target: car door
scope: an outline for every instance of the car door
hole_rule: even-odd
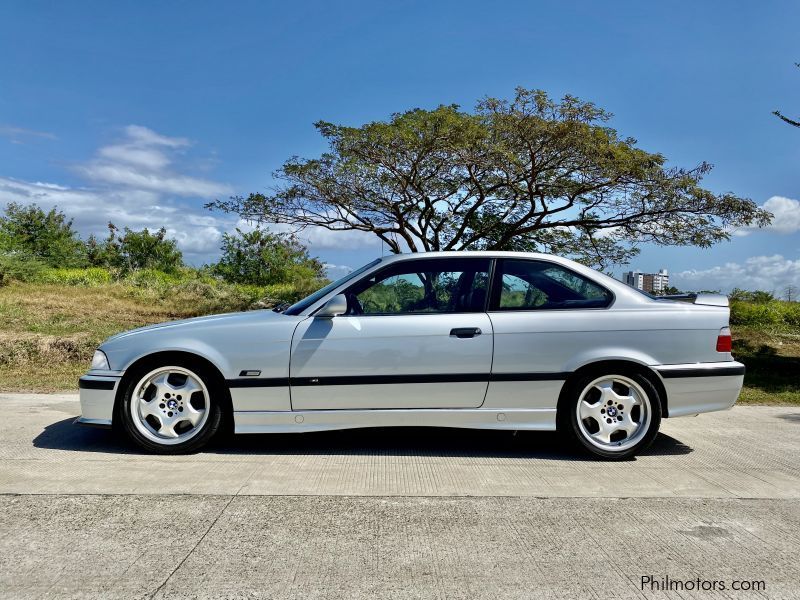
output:
[[[483,404],[492,362],[492,326],[485,310],[491,260],[487,258],[401,259],[355,283],[345,291],[348,301],[348,313],[332,318],[311,317],[298,326],[293,337],[290,365],[292,410],[356,409],[475,408]]]

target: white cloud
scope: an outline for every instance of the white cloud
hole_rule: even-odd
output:
[[[135,189],[144,189],[167,194],[208,199],[227,195],[232,191],[229,186],[207,180],[158,171],[143,171],[139,165],[96,162],[80,168],[84,175],[93,182],[124,186]]]
[[[167,227],[167,236],[173,238],[178,242],[178,246],[185,252],[199,254],[212,254],[217,252],[219,248],[222,235],[220,229],[214,226],[205,226],[201,227],[186,228],[179,230]]]
[[[128,144],[121,144],[103,147],[97,152],[100,156],[111,161],[120,162],[153,170],[157,170],[162,169],[169,165],[169,160],[165,153],[160,150],[153,148],[143,148]]]
[[[338,265],[329,263],[325,263],[324,266],[327,278],[334,280],[338,279],[352,272],[353,268],[349,266],[345,265]]]
[[[769,228],[780,233],[789,234],[800,231],[800,201],[780,196],[773,196],[764,203],[763,208],[774,214],[774,218]]]
[[[164,146],[172,148],[177,148],[187,146],[191,143],[187,138],[177,137],[169,137],[161,135],[146,127],[137,125],[128,125],[125,129],[126,134],[132,142],[147,146]]]
[[[753,290],[758,289],[768,291],[775,291],[779,293],[789,284],[800,286],[800,259],[794,260],[785,258],[780,254],[769,256],[757,256],[749,258],[743,263],[730,262],[723,265],[701,270],[687,270],[672,274],[672,284],[681,289],[690,290],[715,289],[727,292],[736,287]]]
[[[346,230],[332,231],[322,227],[316,227],[310,226],[298,232],[295,227],[285,224],[266,223],[264,226],[275,232],[295,232],[299,240],[308,246],[311,252],[333,249],[338,250],[348,250],[366,248],[379,249],[380,241],[373,233],[353,230]],[[239,219],[235,226],[243,231],[251,231],[257,227],[257,223],[243,219]]]
[[[176,172],[171,166],[175,152],[179,149],[189,146],[190,142],[184,138],[174,138],[161,135],[145,127],[134,125],[125,128],[125,138],[120,142],[100,148],[95,158],[88,163],[77,167],[78,171],[90,181],[96,184],[112,185],[173,195],[209,199],[230,194],[233,189],[228,185],[206,179],[194,177]]]
[[[761,207],[774,214],[771,224],[763,228],[748,227],[737,229],[732,232],[735,237],[744,237],[753,232],[760,231],[773,231],[782,234],[792,234],[800,231],[800,201],[782,196],[771,196]]]
[[[332,249],[344,250],[364,248],[379,248],[380,241],[373,233],[351,230],[333,231],[320,227],[309,227],[298,233],[298,237],[305,242],[306,242],[311,250]]]
[[[233,194],[232,187],[222,182],[194,176],[198,164],[213,164],[216,157],[209,163],[191,153],[192,142],[188,138],[167,136],[140,125],[129,125],[123,129],[119,138],[99,148],[90,160],[72,167],[84,180],[83,186],[68,186],[53,182],[25,181],[0,175],[0,208],[9,202],[36,203],[46,209],[56,206],[74,221],[76,228],[84,237],[91,233],[102,237],[106,235],[108,221],[120,227],[157,229],[164,226],[191,262],[211,261],[218,251],[223,232],[232,230],[236,226],[246,231],[252,229],[254,225],[230,215],[209,212],[201,207],[204,201]],[[314,256],[325,250],[373,249],[371,253],[380,253],[380,242],[373,234],[359,231],[332,231],[318,227],[309,227],[297,234]],[[331,265],[331,276],[341,276],[349,267]],[[266,224],[273,231],[291,231],[288,225]]]
[[[164,136],[142,126],[131,125],[125,128],[123,139],[99,149],[92,160],[74,168],[87,180],[84,187],[71,187],[50,182],[31,182],[0,176],[0,206],[13,202],[26,204],[35,203],[47,209],[57,206],[69,217],[74,219],[77,230],[85,236],[91,233],[105,237],[108,221],[120,227],[159,229],[163,226],[191,261],[191,255],[197,255],[196,259],[205,260],[218,251],[223,231],[230,229],[234,219],[225,215],[214,215],[203,209],[201,201],[232,193],[229,185],[207,179],[198,178],[184,172],[176,165],[182,151],[190,145],[189,139]]]
[[[21,140],[25,138],[38,138],[52,140],[58,139],[55,134],[48,132],[33,130],[20,127],[10,126],[0,126],[0,136],[9,138],[13,142],[18,143],[22,143]]]
[[[34,183],[0,177],[0,206],[13,201],[24,204],[35,203],[47,210],[56,206],[70,218],[74,218],[76,227],[84,236],[92,233],[104,237],[109,221],[120,227],[159,229],[162,225],[167,229],[168,235],[176,239],[181,250],[188,254],[213,254],[218,251],[223,229],[228,229],[229,223],[211,215],[192,213],[196,208],[172,204],[154,192],[147,190],[100,190],[88,188],[70,188],[47,183]]]

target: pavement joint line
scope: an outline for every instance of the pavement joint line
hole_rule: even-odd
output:
[[[582,496],[570,495],[559,496],[519,495],[444,495],[377,494],[363,495],[355,494],[250,494],[246,493],[222,494],[181,492],[177,493],[144,493],[140,492],[122,493],[84,493],[66,492],[26,493],[0,492],[0,497],[44,497],[48,496],[71,497],[104,497],[111,498],[131,496],[166,497],[188,497],[199,496],[209,498],[297,498],[372,499],[425,499],[429,500],[452,499],[487,499],[550,500],[568,499],[581,500],[635,500],[668,501],[683,500],[712,501],[787,502],[798,503],[798,498],[793,496],[781,497],[744,496],[652,496],[586,495]]]
[[[202,535],[183,558],[149,597],[152,600],[166,585],[172,577],[181,567],[185,562],[194,552],[213,528],[244,486],[244,484],[241,485],[235,494],[229,496],[228,501],[224,504],[222,508]],[[102,496],[114,496],[112,495],[99,495]],[[196,495],[194,494],[184,494],[187,495]],[[52,496],[57,494],[48,494]]]
[[[231,503],[236,496],[231,496],[206,530],[189,551],[164,580],[149,597],[152,600],[166,585],[172,577],[191,555],[205,538]]]

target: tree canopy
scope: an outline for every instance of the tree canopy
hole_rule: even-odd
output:
[[[11,202],[5,208],[5,214],[0,219],[0,251],[33,258],[53,267],[65,267],[82,266],[86,262],[83,242],[72,227],[72,221],[55,207],[46,212],[36,204],[25,206]]]
[[[252,221],[288,224],[298,231],[308,227],[372,232],[394,252],[457,249],[535,250],[567,255],[597,266],[623,262],[636,254],[638,243],[709,246],[730,236],[734,228],[769,224],[771,216],[752,201],[729,193],[716,194],[700,186],[711,166],[705,162],[688,169],[668,165],[665,156],[640,149],[634,139],[621,137],[608,125],[611,115],[597,106],[570,96],[556,102],[543,91],[518,88],[513,100],[486,98],[470,113],[453,104],[431,110],[415,109],[393,115],[389,120],[351,127],[320,121],[314,125],[329,144],[330,150],[311,160],[292,156],[275,174],[277,185],[272,192],[214,201],[208,207],[236,213]]]
[[[116,268],[126,272],[141,269],[156,269],[169,273],[175,271],[183,266],[182,252],[177,248],[177,241],[166,237],[166,231],[163,227],[152,233],[146,228],[140,231],[135,231],[126,227],[122,232],[112,223],[108,223],[109,235],[101,244],[93,235],[87,241],[87,255],[90,262],[95,265]]]

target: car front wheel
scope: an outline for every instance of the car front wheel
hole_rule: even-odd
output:
[[[585,376],[574,382],[566,399],[568,403],[561,409],[561,427],[586,450],[596,456],[614,459],[629,458],[648,446],[657,435],[661,420],[660,399],[655,386],[643,375],[636,373]]]
[[[124,429],[137,444],[147,451],[165,454],[178,454],[196,451],[206,444],[220,428],[222,412],[218,398],[218,387],[211,377],[199,375],[201,369],[187,361],[183,364],[173,364],[143,369],[131,377],[123,399],[120,414]]]

